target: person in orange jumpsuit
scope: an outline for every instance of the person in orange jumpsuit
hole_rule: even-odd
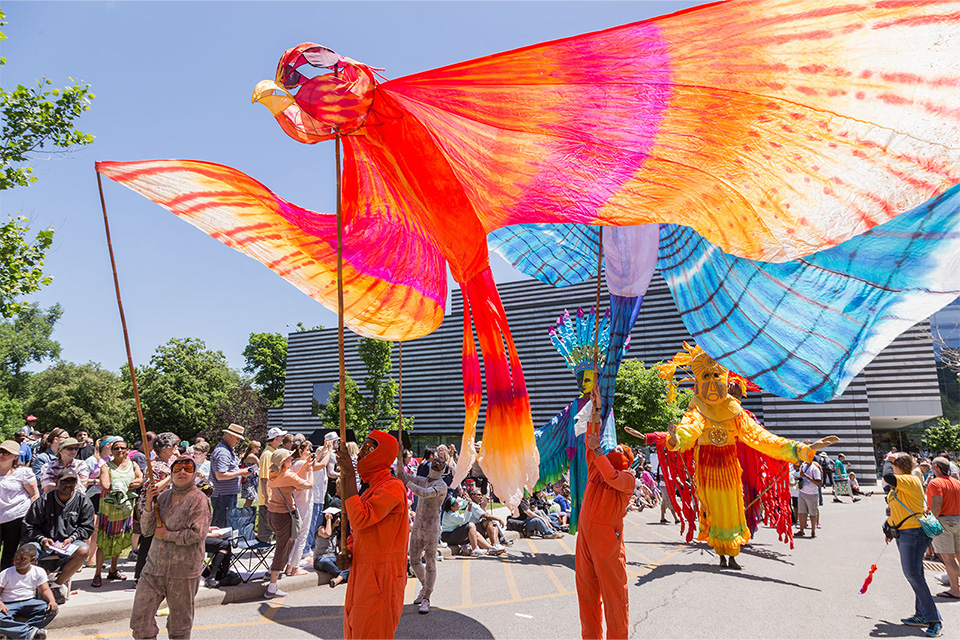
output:
[[[409,540],[409,525],[405,487],[401,481],[391,475],[390,468],[398,453],[398,440],[385,432],[374,430],[368,436],[359,452],[355,470],[369,487],[361,496],[357,494],[353,463],[344,445],[337,452],[345,500],[344,505],[352,531],[346,551],[337,561],[342,570],[351,567],[344,608],[344,638],[393,638],[402,612],[404,590],[407,578],[407,551]]]
[[[636,477],[629,468],[633,460],[632,450],[621,444],[604,456],[597,433],[599,429],[599,413],[595,411],[586,435],[588,478],[581,510],[576,546],[576,579],[582,639],[602,639],[602,618],[606,618],[607,638],[628,638],[628,595],[623,534],[623,521],[629,501],[636,487]],[[598,406],[600,398],[595,398],[594,408]]]

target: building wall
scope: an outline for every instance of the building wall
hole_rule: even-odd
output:
[[[772,432],[789,438],[814,440],[830,433],[842,439],[831,452],[844,452],[852,467],[865,479],[876,474],[872,440],[871,407],[895,408],[906,402],[920,402],[928,412],[939,399],[931,340],[921,324],[902,335],[855,379],[839,399],[819,405],[780,398],[767,393],[750,395],[744,403]],[[588,310],[596,300],[595,282],[557,289],[531,280],[498,285],[525,373],[535,425],[546,423],[577,394],[575,379],[553,347],[546,331],[565,308],[575,313],[578,305]],[[452,296],[450,312],[437,332],[403,344],[403,412],[415,416],[414,433],[451,438],[462,433],[464,416],[461,365],[462,323],[462,299],[458,290]],[[337,329],[290,334],[286,389],[282,423],[285,429],[309,433],[321,427],[319,419],[311,415],[313,384],[323,382],[332,383],[337,380]],[[649,365],[672,358],[689,337],[664,280],[656,273],[631,336],[631,347],[625,358],[637,358]],[[359,384],[365,372],[356,351],[356,336],[348,332],[345,339],[347,370]],[[398,351],[393,349],[393,376],[398,373]],[[601,307],[608,306],[605,286],[601,293]],[[482,431],[484,412],[482,407],[478,427]]]

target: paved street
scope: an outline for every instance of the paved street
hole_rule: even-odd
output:
[[[913,614],[913,596],[900,570],[896,547],[892,545],[883,554],[873,583],[866,595],[857,594],[868,570],[884,547],[880,526],[884,514],[881,495],[855,504],[832,505],[829,495],[817,539],[797,539],[795,551],[778,542],[772,530],[761,528],[754,543],[739,556],[744,572],[719,571],[716,557],[704,545],[684,543],[675,526],[658,524],[659,513],[629,514],[625,529],[630,588],[631,637],[642,638],[812,638],[922,637],[922,629],[901,626],[898,619]],[[410,603],[405,607],[397,638],[579,638],[574,575],[574,537],[559,540],[520,540],[501,558],[448,559],[440,565],[433,613],[422,617]],[[294,592],[283,600],[199,608],[193,638],[341,638],[344,586],[335,590],[324,586]],[[127,623],[121,622],[52,631],[52,638],[127,637]],[[944,637],[956,637],[960,630],[960,603],[937,599],[944,621]],[[413,579],[407,585],[407,602],[411,602],[417,590]],[[928,579],[935,594],[942,589],[929,570]]]

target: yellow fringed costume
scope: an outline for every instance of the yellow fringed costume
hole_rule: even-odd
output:
[[[765,429],[727,392],[728,370],[714,360],[698,346],[685,345],[686,352],[678,353],[670,363],[660,366],[660,376],[670,384],[669,393],[672,401],[676,394],[675,370],[679,366],[693,370],[696,394],[682,420],[676,428],[675,439],[665,441],[667,452],[682,452],[693,449],[695,476],[695,490],[700,503],[698,540],[706,540],[720,556],[738,556],[741,545],[750,541],[751,533],[746,521],[741,470],[737,452],[737,441],[771,458],[788,462],[811,461],[815,452],[814,447],[776,436]]]

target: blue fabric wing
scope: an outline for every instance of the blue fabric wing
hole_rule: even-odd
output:
[[[899,334],[960,296],[960,184],[916,208],[835,247],[786,263],[764,263],[730,256],[686,226],[662,225],[658,268],[668,283],[684,323],[696,342],[721,363],[776,395],[820,403],[839,397],[856,374]]]
[[[540,456],[539,473],[539,480],[533,490],[537,491],[560,480],[569,467],[572,451],[575,446],[574,439],[574,424],[573,419],[577,410],[578,401],[576,399],[547,423],[534,431],[537,448]]]
[[[489,248],[500,255],[519,271],[544,283],[560,287],[583,282],[595,276],[597,267],[597,255],[599,236],[599,227],[579,224],[542,224],[512,225],[498,229],[490,233],[487,238]]]

